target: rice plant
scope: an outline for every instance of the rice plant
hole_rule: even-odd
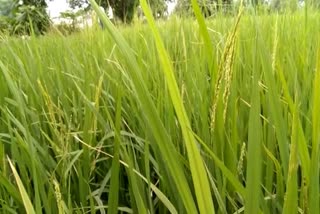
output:
[[[320,31],[319,12],[315,11],[289,13],[265,15],[249,14],[240,8],[238,15],[233,17],[218,16],[213,19],[204,20],[197,8],[197,2],[192,0],[196,18],[182,19],[173,16],[166,22],[155,22],[146,1],[142,0],[141,4],[149,24],[138,23],[132,26],[114,27],[100,11],[94,1],[90,1],[105,24],[106,31],[86,31],[66,37],[54,35],[34,37],[27,41],[15,37],[0,41],[0,213],[221,213],[319,213],[319,179],[320,101],[318,93],[320,82]]]

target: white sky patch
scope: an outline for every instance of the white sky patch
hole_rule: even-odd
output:
[[[48,11],[51,18],[55,18],[60,16],[60,13],[71,9],[66,1],[67,0],[53,0],[48,2]]]
[[[167,3],[168,7],[168,14],[171,14],[175,8],[176,4],[177,4],[177,0],[172,1],[174,2],[169,2]]]

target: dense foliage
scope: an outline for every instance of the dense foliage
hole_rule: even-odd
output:
[[[50,19],[46,11],[47,4],[45,0],[28,0],[20,1],[16,0],[12,1],[7,1],[1,0],[5,3],[0,7],[0,11],[4,11],[0,15],[0,25],[2,26],[1,30],[8,32],[11,34],[29,34],[33,33],[38,34],[36,35],[45,33],[50,25]]]
[[[115,15],[117,17],[121,20],[126,23],[130,23],[132,20],[139,4],[139,0],[97,0],[97,3],[103,7],[107,9],[110,5],[112,7]],[[155,17],[160,16],[160,17],[164,15],[167,10],[166,2],[170,1],[172,0],[150,0],[149,3]],[[82,7],[85,5],[89,6],[88,5],[88,0],[69,0],[69,2],[70,6],[74,8],[77,7]]]
[[[149,26],[137,23],[130,27],[114,27],[105,21],[106,31],[87,31],[69,37],[47,36],[26,41],[15,38],[0,41],[0,213],[60,213],[134,213],[202,213],[243,213],[247,214],[260,213],[270,214],[319,213],[319,182],[320,102],[318,90],[320,83],[320,13],[309,10],[278,15],[259,15],[245,14],[234,17],[225,17],[220,14],[214,19],[206,21],[201,29],[194,19],[172,19],[166,22],[157,22],[157,29],[148,12]]]
[[[7,0],[0,0],[0,16],[8,15],[10,12],[12,8],[13,3],[11,2],[13,1]]]

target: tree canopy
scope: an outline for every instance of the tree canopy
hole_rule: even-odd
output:
[[[136,9],[139,4],[139,0],[97,0],[97,3],[101,6],[105,8],[105,9],[110,6],[113,8],[114,15],[120,19],[122,21],[126,23],[131,22],[134,16]],[[167,10],[167,7],[166,2],[171,1],[173,0],[149,0],[149,3],[155,17],[163,16]],[[84,5],[88,5],[88,0],[68,0],[70,7],[75,8],[79,7],[83,7]]]
[[[9,14],[11,10],[11,8],[13,4],[13,2],[9,0],[0,0],[0,16],[4,16]]]
[[[214,11],[222,9],[226,10],[233,2],[233,0],[197,0],[200,8],[201,8],[202,12],[205,17],[211,16],[214,12]],[[193,10],[192,8],[191,1],[189,0],[178,0],[177,5],[175,11],[180,15],[188,15],[193,14]],[[255,1],[257,0],[253,0]]]
[[[46,11],[47,3],[45,0],[0,0],[1,5],[0,8],[0,15],[2,14],[5,26],[1,26],[3,31],[5,30],[12,34],[29,34],[33,32],[37,34],[41,34],[45,32],[50,25],[50,19]]]

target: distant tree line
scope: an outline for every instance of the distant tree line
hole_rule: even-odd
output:
[[[41,34],[45,32],[50,25],[50,19],[46,10],[48,1],[51,0],[0,0],[0,31],[8,31],[12,34],[28,34],[32,33],[30,29],[33,29],[36,34]],[[115,17],[125,23],[130,23],[133,19],[139,4],[139,0],[96,0],[97,3],[105,9],[112,8]],[[166,2],[174,0],[149,0],[149,4],[155,17],[162,17],[166,14],[167,8]],[[90,5],[88,4],[88,0],[67,0],[71,8],[83,8],[86,10],[90,10]]]
[[[265,8],[269,11],[280,11],[289,9],[293,10],[297,9],[298,5],[302,3],[305,3],[304,0],[243,0],[244,6],[251,8]],[[241,0],[197,0],[198,3],[202,12],[205,17],[209,17],[213,15],[217,12],[221,12],[228,13],[232,12],[237,5],[239,5]],[[193,9],[191,4],[191,0],[178,0],[178,3],[175,9],[176,14],[189,16],[193,14]],[[320,0],[308,0],[308,5],[319,8],[320,4]]]
[[[96,2],[101,6],[106,9],[110,6],[113,10],[114,15],[123,22],[126,23],[130,23],[133,19],[135,13],[139,4],[139,0],[97,0]],[[149,0],[149,4],[152,10],[155,17],[161,17],[166,13],[167,9],[167,5],[166,3],[173,0]],[[71,8],[83,7],[83,5],[88,5],[88,0],[69,0],[69,5],[70,3]]]

